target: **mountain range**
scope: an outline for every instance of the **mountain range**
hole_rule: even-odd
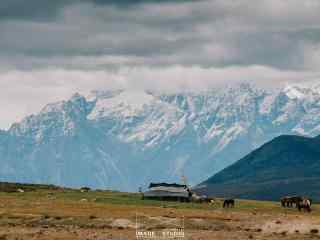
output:
[[[320,195],[319,191],[320,183],[320,137],[311,138],[296,136],[280,136],[269,142],[240,160],[213,176],[203,183],[198,186],[196,191],[214,196],[264,200],[279,200],[281,197],[289,195],[293,196],[297,195],[310,197],[314,200],[320,201]]]
[[[265,89],[248,84],[240,84],[234,86],[200,92],[162,93],[151,91],[125,90],[93,91],[90,96],[74,95],[68,100],[48,104],[38,113],[29,115],[21,121],[13,124],[7,131],[0,131],[0,181],[44,183],[74,187],[84,186],[115,189],[125,191],[137,191],[140,186],[146,186],[151,182],[163,181],[170,182],[179,182],[182,175],[186,176],[189,184],[193,185],[201,182],[240,159],[270,140],[284,134],[292,134],[313,137],[320,134],[320,85],[290,85],[277,89]]]

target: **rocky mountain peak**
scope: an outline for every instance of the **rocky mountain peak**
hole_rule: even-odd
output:
[[[8,159],[8,163],[13,170],[17,165],[11,166],[9,160],[14,158],[16,162],[30,163],[30,166],[25,166],[26,172],[30,173],[31,179],[39,180],[44,173],[38,165],[46,169],[46,166],[58,162],[57,170],[47,169],[45,173],[51,177],[48,182],[65,185],[76,185],[83,182],[82,178],[74,180],[63,169],[75,165],[75,170],[92,177],[86,178],[86,185],[97,187],[111,187],[123,190],[134,190],[145,182],[154,181],[179,181],[182,172],[187,175],[191,184],[199,182],[236,161],[264,143],[282,134],[296,134],[306,136],[315,136],[320,134],[320,91],[308,86],[294,85],[275,90],[262,89],[247,84],[225,88],[210,90],[203,92],[189,92],[170,94],[148,91],[122,90],[94,91],[88,98],[76,93],[68,100],[48,104],[38,113],[27,117],[20,122],[12,125],[8,133],[19,141],[21,146],[28,146],[27,150],[6,139],[0,151],[0,158]],[[19,154],[7,154],[10,149],[19,149]],[[4,176],[10,180],[8,173],[0,172]],[[46,157],[40,153],[48,152]]]

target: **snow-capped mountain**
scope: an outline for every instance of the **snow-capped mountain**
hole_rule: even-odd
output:
[[[0,161],[2,165],[0,172],[0,180],[5,181],[30,182],[39,182],[70,186],[89,186],[99,188],[110,188],[122,190],[136,191],[139,186],[145,186],[151,181],[179,181],[182,175],[186,175],[190,184],[196,184],[206,179],[214,173],[233,163],[264,143],[282,134],[291,134],[313,136],[320,135],[320,85],[293,85],[274,90],[266,90],[246,84],[236,86],[196,93],[162,94],[153,92],[132,90],[102,91],[94,91],[88,98],[77,94],[67,101],[49,104],[42,109],[38,114],[29,116],[19,123],[15,123],[8,131],[0,131]]]

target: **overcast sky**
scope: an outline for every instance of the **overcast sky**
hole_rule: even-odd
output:
[[[0,128],[8,128],[12,122],[20,120],[24,116],[37,111],[46,103],[67,98],[74,92],[86,93],[94,89],[123,88],[133,88],[152,89],[164,91],[182,91],[188,89],[198,90],[214,87],[218,84],[225,83],[231,84],[239,80],[243,80],[275,86],[280,84],[294,82],[314,81],[319,79],[320,49],[320,0],[236,0],[196,0],[75,0],[0,0]]]

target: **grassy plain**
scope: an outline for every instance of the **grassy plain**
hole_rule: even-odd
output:
[[[20,193],[16,192],[0,192],[0,240],[7,239],[59,239],[63,240],[92,239],[100,240],[117,239],[136,239],[136,227],[149,231],[163,231],[181,226],[183,221],[185,235],[184,239],[217,239],[221,240],[229,239],[320,239],[320,205],[312,205],[312,213],[299,212],[295,209],[284,209],[276,202],[237,200],[235,208],[229,209],[222,209],[222,199],[217,199],[214,204],[183,203],[142,200],[140,194],[114,192],[108,191],[96,191],[82,192],[78,190],[66,189],[56,189],[36,188],[29,191]]]

